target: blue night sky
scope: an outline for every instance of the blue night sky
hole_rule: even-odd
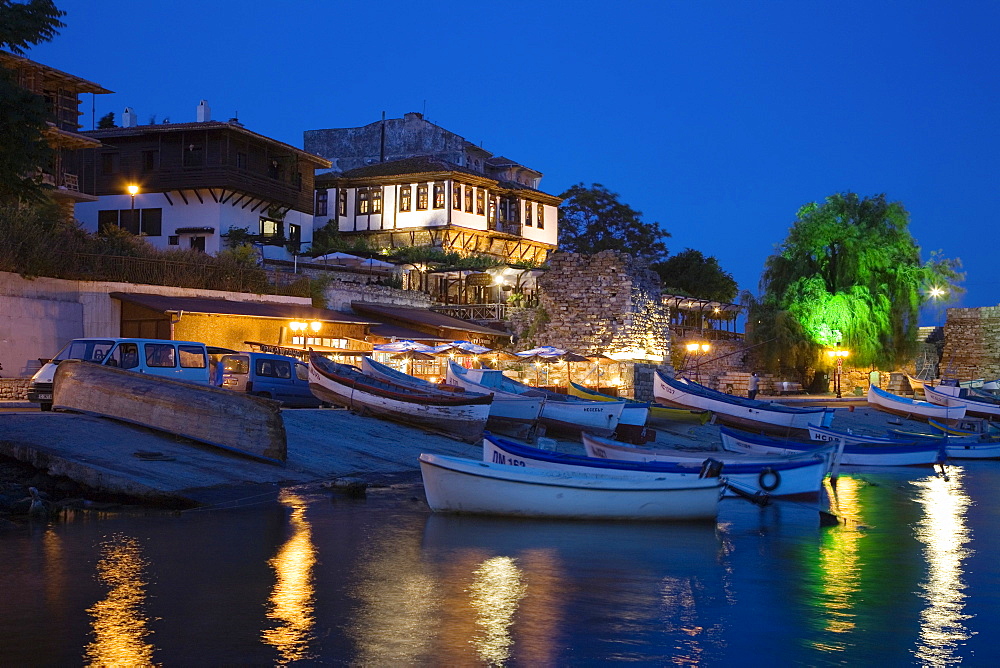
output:
[[[541,189],[557,195],[573,183],[602,183],[673,235],[666,242],[673,253],[690,247],[716,257],[744,289],[756,290],[764,260],[784,238],[799,206],[844,190],[901,201],[911,214],[911,231],[926,256],[934,249],[964,261],[967,294],[953,305],[1000,305],[1000,275],[992,216],[1000,209],[998,97],[1000,2],[764,2],[546,2],[435,3],[305,1],[293,3],[217,0],[150,3],[92,0],[56,0],[67,24],[58,37],[29,51],[26,56],[100,84],[116,93],[96,98],[96,117],[132,105],[141,121],[194,122],[197,102],[206,98],[217,121],[237,115],[248,129],[301,147],[303,130],[361,125],[413,111],[473,142],[545,173]],[[91,128],[90,96],[85,96],[83,126]]]

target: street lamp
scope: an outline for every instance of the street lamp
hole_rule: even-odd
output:
[[[130,219],[137,232],[139,231],[137,222],[135,219],[135,198],[139,190],[138,185],[132,184],[127,186],[127,190],[131,197],[131,217]],[[119,226],[120,228],[120,221]]]
[[[696,355],[700,353],[703,355],[707,353],[711,348],[710,344],[704,343],[693,342],[687,344],[686,348],[689,354]],[[700,377],[699,370],[702,358],[696,363],[695,368],[696,382],[700,383]]]
[[[843,363],[844,358],[849,357],[849,351],[842,348],[840,342],[838,342],[836,348],[826,350],[827,355],[836,360],[835,377],[835,390],[837,398],[842,398],[841,387],[841,379]]]

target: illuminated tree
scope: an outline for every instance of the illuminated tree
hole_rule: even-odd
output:
[[[772,344],[775,339],[794,345],[794,366],[801,369],[810,349],[814,357],[824,347],[840,345],[849,349],[855,366],[874,365],[883,369],[894,369],[911,358],[915,348],[919,307],[929,299],[931,289],[946,286],[952,297],[962,291],[955,284],[964,279],[958,259],[947,259],[934,252],[926,262],[921,262],[920,249],[908,230],[909,215],[900,202],[887,202],[884,195],[862,198],[851,192],[832,195],[822,204],[811,203],[801,208],[787,238],[767,260],[761,280],[761,298],[752,301],[749,316],[751,343],[773,342],[760,348],[766,364],[773,367],[781,351]]]
[[[560,249],[568,252],[592,254],[605,250],[616,250],[638,257],[642,257],[654,262],[665,258],[668,251],[663,239],[671,236],[657,224],[642,221],[642,213],[621,202],[618,194],[610,191],[600,184],[593,184],[588,188],[581,183],[571,187],[561,195],[563,199],[559,212],[559,240]]]

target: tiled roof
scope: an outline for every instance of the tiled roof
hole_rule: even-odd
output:
[[[429,173],[448,171],[464,173],[483,177],[484,175],[446,160],[430,156],[414,157],[374,164],[346,171],[341,174],[342,178],[358,178]]]

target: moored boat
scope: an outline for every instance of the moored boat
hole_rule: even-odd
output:
[[[1000,417],[1000,403],[990,400],[974,399],[967,392],[965,388],[955,387],[944,388],[945,387],[924,387],[924,396],[929,402],[942,407],[951,408],[964,408],[966,414],[983,417],[992,418]]]
[[[460,387],[471,393],[489,393],[493,395],[493,402],[490,409],[489,417],[490,423],[501,424],[534,424],[539,418],[544,401],[543,397],[517,394],[483,386],[468,378],[464,368],[450,361],[448,368],[446,380],[449,385]]]
[[[658,404],[654,404],[626,399],[626,409],[633,403],[641,403],[648,407],[648,420],[666,420],[676,422],[692,422],[704,425],[711,417],[711,412],[706,410],[695,410],[679,408],[672,408]],[[614,401],[621,400],[621,398],[601,393],[576,383],[571,382],[568,390],[571,395],[586,399],[598,401]]]
[[[813,440],[830,443],[842,440],[847,444],[870,443],[889,445],[903,443],[932,443],[944,448],[946,454],[949,459],[990,459],[1000,457],[1000,442],[972,434],[968,435],[948,435],[942,432],[930,433],[889,428],[885,437],[864,435],[827,428],[810,427],[810,436]]]
[[[819,494],[824,478],[829,468],[831,448],[803,455],[756,455],[723,451],[694,451],[666,448],[654,449],[634,447],[623,443],[584,433],[583,442],[588,457],[613,461],[625,461],[638,464],[677,464],[685,466],[702,463],[708,458],[721,462],[723,466],[720,474],[728,481],[756,491],[765,492],[774,496]]]
[[[493,398],[489,396],[424,390],[367,376],[355,367],[336,363],[316,353],[310,353],[309,378],[310,389],[320,400],[434,431],[438,431],[469,442],[477,440],[484,430]]]
[[[867,399],[868,403],[878,409],[895,414],[912,418],[959,419],[965,416],[966,410],[965,406],[942,406],[891,393],[873,385],[868,390]],[[924,393],[930,392],[932,388],[926,387]],[[827,427],[828,424],[819,426]]]
[[[716,519],[722,488],[722,479],[673,476],[638,477],[633,474],[603,470],[588,472],[572,472],[506,465],[424,453],[419,456],[427,504],[436,512],[447,512],[551,518],[582,519],[708,521]]]
[[[525,385],[503,375],[502,371],[490,369],[466,369],[450,360],[448,367],[448,382],[454,384],[460,380],[473,383],[482,391],[503,392],[520,396],[539,397],[544,399],[539,417],[542,422],[551,428],[574,432],[589,431],[605,435],[613,433],[619,423],[625,404],[623,400],[603,402],[591,401]]]
[[[770,431],[807,430],[810,423],[829,425],[833,417],[833,409],[821,407],[793,407],[777,403],[739,397],[722,393],[684,379],[670,379],[657,370],[654,375],[654,398],[660,403],[670,404],[698,410],[710,410],[720,422]]]
[[[844,443],[841,448],[840,443],[834,457],[839,459],[839,464],[865,466],[891,466],[932,465],[940,461],[945,457],[941,446],[935,443],[908,443],[900,442],[887,444],[876,442]],[[829,448],[828,443],[805,442],[786,439],[777,439],[723,427],[720,431],[723,447],[734,452],[746,452],[760,454],[800,454],[814,452],[820,448]]]

